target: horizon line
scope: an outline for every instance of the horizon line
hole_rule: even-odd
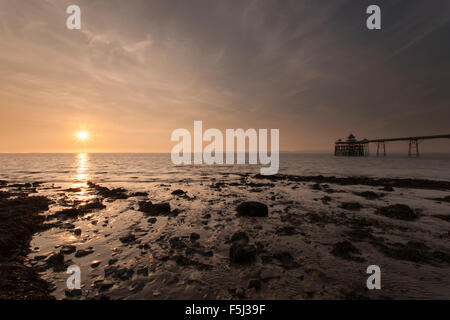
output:
[[[71,151],[69,152],[0,152],[0,155],[11,155],[18,154],[16,155],[25,154],[80,154],[84,153],[89,154],[171,154],[171,152],[133,152],[123,151],[125,152],[117,151],[118,152],[110,151],[100,151],[102,152],[94,151]],[[279,151],[280,155],[281,153],[285,154],[288,153],[292,154],[303,153],[325,153],[334,154],[334,152],[329,150],[298,150],[294,151]],[[426,152],[421,152],[424,154],[450,154],[450,151],[428,151]],[[391,154],[403,154],[403,151],[392,151]],[[233,152],[236,154],[242,152]],[[192,151],[191,154],[195,154]],[[247,154],[250,152],[244,152]]]

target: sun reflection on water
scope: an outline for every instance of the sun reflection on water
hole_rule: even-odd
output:
[[[89,157],[87,153],[80,153],[76,155],[76,174],[73,179],[72,188],[80,190],[76,194],[76,201],[86,202],[89,198],[87,193],[89,176],[88,172],[89,166]]]

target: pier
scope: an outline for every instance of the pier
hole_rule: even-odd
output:
[[[440,139],[450,139],[450,134],[443,135],[421,136],[413,137],[393,138],[379,139],[367,140],[369,139],[357,140],[353,134],[350,134],[347,140],[338,139],[335,143],[335,156],[367,156],[370,154],[369,149],[369,143],[377,143],[377,156],[386,156],[386,142],[406,141],[409,143],[408,156],[411,157],[420,157],[419,147],[419,143],[423,140]]]

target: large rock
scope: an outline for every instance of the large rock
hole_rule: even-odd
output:
[[[343,202],[340,207],[346,210],[358,211],[359,210],[363,207],[362,206],[360,203],[356,202]]]
[[[286,269],[291,269],[296,268],[300,265],[295,261],[294,257],[288,252],[286,251],[278,251],[273,254],[273,258],[279,262],[282,267]]]
[[[169,243],[172,249],[182,249],[186,247],[188,245],[186,245],[181,237],[173,237],[169,239]]]
[[[244,216],[263,217],[267,217],[268,215],[268,207],[264,204],[259,202],[253,201],[247,201],[249,202],[244,202],[238,205],[236,209],[239,215]]]
[[[151,216],[168,215],[171,213],[170,204],[168,203],[162,203],[154,204],[150,201],[142,201],[140,202],[139,203],[139,211],[144,212],[147,216]]]
[[[99,260],[96,260],[92,261],[90,266],[93,268],[97,268],[101,263],[101,261]]]
[[[249,240],[249,238],[247,234],[245,232],[241,231],[238,231],[234,233],[231,238],[231,242],[235,243],[248,244]]]
[[[249,264],[255,261],[256,257],[256,250],[255,246],[246,244],[243,244],[239,242],[234,242],[230,248],[229,252],[229,256],[232,263],[244,265]]]
[[[348,241],[343,241],[335,244],[334,247],[331,252],[333,255],[344,259],[354,261],[361,262],[365,261],[365,259],[361,257],[360,258],[361,253],[359,249],[354,246],[353,244]]]
[[[354,194],[362,197],[369,200],[373,200],[381,198],[385,196],[385,194],[380,193],[376,193],[372,191],[365,191],[361,192],[354,192]]]
[[[431,198],[431,200],[434,200],[440,202],[446,202],[450,203],[450,196],[446,196],[442,198]]]
[[[126,235],[119,238],[119,240],[123,243],[130,244],[128,243],[133,243],[136,239],[135,235],[130,232]]]
[[[105,277],[119,279],[124,281],[129,279],[133,276],[134,272],[135,271],[131,269],[126,267],[108,266],[104,269],[104,271]]]
[[[110,189],[106,187],[98,185],[90,181],[89,180],[88,185],[89,187],[95,189],[99,195],[100,195],[105,198],[120,199],[126,199],[130,196],[126,193],[128,191],[122,188]]]
[[[376,214],[382,215],[390,218],[410,221],[415,220],[419,218],[419,215],[407,205],[399,204],[394,204],[396,205],[392,205],[385,207],[384,207],[377,209]]]
[[[64,256],[62,253],[58,252],[59,253],[53,253],[47,257],[45,261],[48,267],[52,267],[55,271],[61,271],[65,269],[65,261]]]
[[[63,245],[61,249],[60,248],[60,253],[65,254],[63,255],[68,255],[74,253],[76,250],[76,246],[72,245]]]
[[[257,292],[258,291],[261,289],[261,281],[258,279],[249,279],[248,284],[248,289],[254,288]]]
[[[256,247],[253,245],[249,245],[249,237],[245,232],[241,231],[237,231],[232,235],[231,240],[232,244],[229,250],[229,256],[232,263],[244,265],[249,264],[255,261],[256,257]]]
[[[100,282],[99,282],[97,286],[98,286],[100,292],[103,292],[108,290],[112,287],[113,287],[114,284],[115,283],[109,280],[104,280]]]
[[[90,248],[86,248],[88,249],[81,249],[77,251],[76,250],[75,257],[77,257],[78,258],[86,256],[93,253],[94,251],[94,249]]]
[[[82,296],[82,290],[80,289],[65,289],[65,295],[68,297],[73,298]]]
[[[186,192],[180,189],[176,189],[178,190],[175,190],[170,194],[174,195],[181,196],[186,194]]]
[[[54,215],[63,219],[74,218],[84,215],[96,210],[100,210],[106,208],[106,207],[102,202],[100,199],[96,199],[91,202],[82,205],[78,205],[74,207],[62,210],[54,213]]]
[[[200,239],[200,235],[197,233],[191,233],[190,235],[190,239],[191,241],[195,241],[199,239]]]

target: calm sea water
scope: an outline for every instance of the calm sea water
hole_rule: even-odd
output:
[[[193,181],[209,179],[217,174],[223,177],[223,173],[259,173],[259,167],[251,165],[217,166],[202,165],[198,166],[174,166],[170,159],[170,154],[81,154],[0,154],[0,179],[17,182],[30,182],[37,181],[57,183],[62,182],[74,183],[89,180],[100,182],[122,183],[127,184],[155,182],[172,182],[184,179]],[[370,157],[358,158],[335,157],[330,154],[290,154],[286,153],[280,155],[280,173],[304,175],[391,177],[408,178],[422,178],[440,180],[450,180],[450,154],[425,154],[420,158],[409,158],[403,155],[390,155],[385,158]]]

